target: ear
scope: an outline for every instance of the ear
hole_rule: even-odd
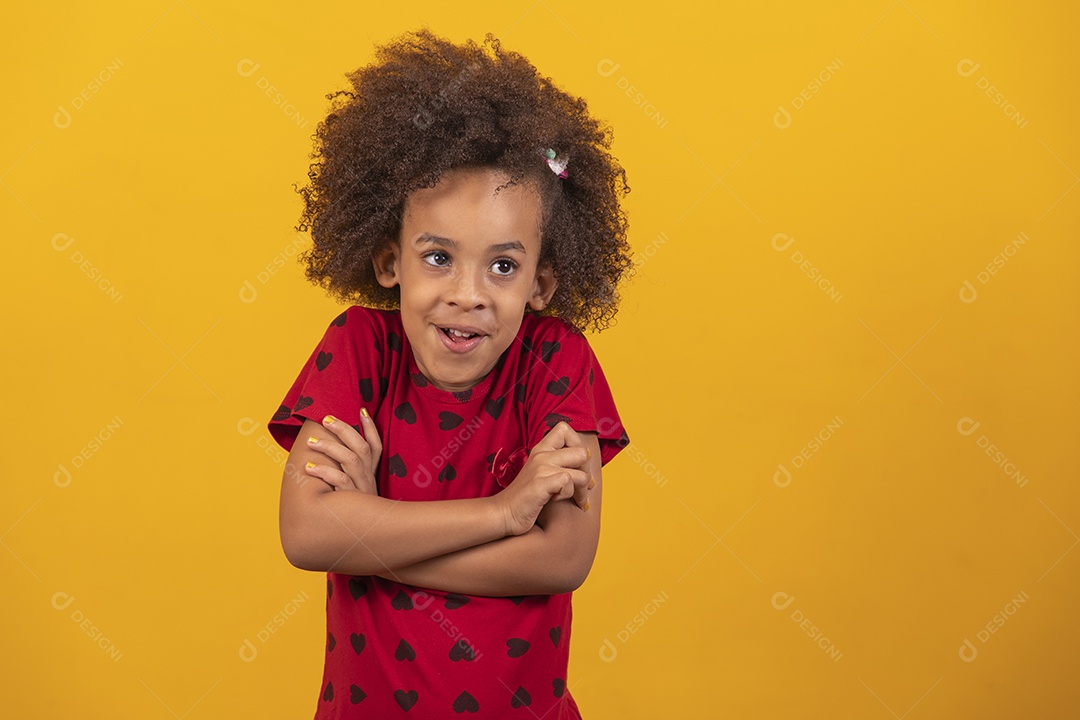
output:
[[[556,289],[558,282],[554,275],[551,267],[549,263],[542,263],[538,268],[532,292],[527,303],[528,306],[535,311],[541,311],[548,305]]]
[[[398,243],[394,241],[388,241],[371,257],[376,278],[380,285],[386,288],[391,288],[399,284],[400,260],[399,254],[400,250]]]

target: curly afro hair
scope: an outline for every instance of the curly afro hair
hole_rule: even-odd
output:
[[[458,46],[423,29],[404,35],[375,50],[377,62],[346,75],[354,88],[327,94],[332,109],[317,128],[308,185],[300,190],[305,206],[297,231],[311,231],[313,246],[299,255],[307,278],[344,302],[386,309],[399,308],[399,288],[384,288],[376,282],[371,257],[388,242],[400,242],[401,217],[407,195],[417,189],[434,186],[445,171],[461,167],[488,166],[504,171],[510,184],[530,182],[541,194],[541,263],[549,263],[559,283],[549,305],[540,314],[558,316],[578,329],[607,329],[617,312],[619,281],[634,268],[626,238],[628,223],[619,201],[629,190],[625,172],[609,152],[612,132],[589,115],[585,101],[560,90],[522,55],[502,49],[498,40],[488,33],[482,47],[470,40]],[[541,152],[549,147],[568,160],[567,177],[559,178],[548,166]]]

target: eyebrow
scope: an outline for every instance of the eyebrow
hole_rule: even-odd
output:
[[[457,244],[454,240],[429,233],[424,233],[417,238],[416,243],[418,245],[425,243],[446,247],[456,248]],[[489,252],[501,252],[511,250],[517,250],[523,254],[527,254],[526,250],[522,243],[514,241],[504,243],[494,244],[488,248]]]

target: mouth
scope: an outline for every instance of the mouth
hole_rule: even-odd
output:
[[[487,336],[478,329],[471,326],[435,326],[443,340],[444,345],[451,351],[461,353],[470,351],[479,344]]]

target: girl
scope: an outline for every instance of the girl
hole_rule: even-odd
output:
[[[585,102],[559,90],[521,55],[503,51],[494,37],[457,46],[424,31],[404,36],[377,51],[377,63],[349,75],[354,90],[327,96],[339,99],[320,128],[299,231],[310,229],[314,246],[302,256],[308,277],[351,305],[329,325],[268,425],[273,438],[290,453],[281,485],[280,528],[283,551],[296,568],[328,573],[326,660],[315,718],[454,718],[463,715],[579,718],[567,681],[572,593],[589,573],[599,539],[602,467],[629,443],[604,374],[581,329],[607,327],[616,313],[618,282],[632,266],[620,198],[628,191],[623,170],[609,154],[610,133],[589,116]]]

